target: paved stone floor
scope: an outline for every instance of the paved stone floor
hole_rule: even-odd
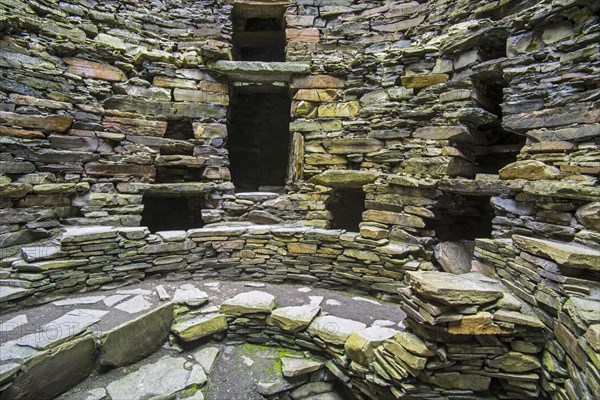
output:
[[[106,291],[74,294],[40,306],[11,311],[0,316],[0,367],[3,371],[17,366],[25,360],[88,331],[98,336],[124,323],[149,314],[169,301],[180,304],[217,310],[222,303],[240,294],[257,291],[274,295],[278,307],[309,305],[321,307],[321,315],[351,319],[367,326],[386,326],[402,330],[402,321],[406,316],[397,305],[386,303],[367,297],[297,285],[278,285],[248,282],[204,281],[168,281],[150,280],[142,283]],[[189,349],[171,347],[167,342],[162,348],[137,363],[102,373],[95,372],[86,380],[59,397],[64,400],[85,399],[102,399],[109,394],[113,400],[169,396],[177,392],[177,398],[220,400],[254,400],[286,390],[295,390],[297,399],[341,399],[348,398],[335,383],[335,377],[324,368],[324,360],[314,361],[309,353],[240,343],[213,342]],[[292,376],[301,370],[304,377],[299,381]]]

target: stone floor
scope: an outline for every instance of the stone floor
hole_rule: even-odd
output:
[[[386,326],[402,330],[402,321],[406,316],[396,304],[383,303],[375,299],[337,292],[294,285],[277,285],[247,282],[185,281],[165,281],[151,280],[139,284],[100,292],[77,294],[39,306],[9,312],[0,316],[0,386],[4,385],[27,360],[88,332],[98,338],[129,321],[144,318],[170,302],[195,307],[202,305],[203,310],[214,309],[238,295],[257,291],[273,295],[278,307],[308,305],[321,307],[321,316],[329,315],[348,319],[370,326]],[[324,363],[311,361],[308,353],[244,344],[215,343],[184,351],[180,348],[170,346],[167,342],[161,349],[135,364],[100,373],[96,371],[84,382],[59,398],[64,399],[104,399],[107,394],[114,400],[177,395],[177,398],[203,399],[222,400],[228,399],[249,400],[276,396],[281,391],[298,390],[295,399],[337,399],[348,398],[334,391],[334,378],[324,367]],[[295,369],[312,373],[310,380],[324,384],[300,389],[306,381],[294,380]],[[214,362],[216,373],[210,374]]]

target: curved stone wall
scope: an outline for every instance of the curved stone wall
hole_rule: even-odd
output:
[[[364,291],[395,302],[405,302],[416,320],[438,326],[478,315],[476,324],[488,324],[487,310],[464,307],[446,319],[431,296],[419,302],[402,293],[408,271],[447,270],[457,273],[478,271],[496,279],[528,305],[545,326],[544,350],[518,345],[542,361],[542,382],[493,377],[513,398],[538,396],[556,399],[600,398],[598,271],[600,190],[598,186],[600,118],[598,111],[599,4],[576,0],[532,2],[512,1],[337,1],[331,4],[317,0],[257,2],[251,0],[197,1],[109,2],[0,0],[0,299],[2,306],[37,304],[72,291],[89,290],[136,282],[151,274],[188,277],[246,278],[274,282],[306,282],[317,286]],[[238,88],[272,86],[290,88],[290,166],[285,188],[274,188],[275,193],[237,193],[231,179],[228,129],[234,97]],[[285,63],[238,62],[234,36],[242,20],[271,14],[284,19]],[[140,227],[146,196],[162,196],[166,210],[185,196],[194,198],[202,223],[245,222],[248,226],[154,233]],[[365,192],[364,210],[356,233],[327,230],[335,223],[329,200],[348,188]],[[454,368],[445,378],[431,378],[439,388],[462,375],[467,383],[474,365],[487,372],[497,369],[485,359],[469,358],[458,352],[431,365]],[[475,333],[463,342],[485,353],[491,342]],[[415,393],[429,393],[430,386],[416,386]],[[499,327],[514,323],[501,318]]]

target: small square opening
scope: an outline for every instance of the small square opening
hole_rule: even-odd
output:
[[[331,229],[343,229],[352,232],[359,232],[359,225],[362,221],[362,215],[365,210],[365,193],[359,189],[335,189],[328,200],[327,208],[331,213],[332,217],[331,224]]]
[[[441,241],[475,240],[477,238],[491,238],[493,229],[492,225],[492,221],[495,215],[492,207],[490,204],[490,197],[484,196],[467,196],[456,194],[449,194],[445,193],[443,199],[438,199],[438,204],[437,209],[433,210],[436,215],[436,219],[426,219],[426,229],[434,231],[434,237]]]
[[[265,6],[242,4],[235,4],[232,16],[234,31],[233,30],[234,59],[244,61],[254,61],[281,62],[285,61],[285,36],[283,12],[283,7],[279,6]]]
[[[203,199],[200,195],[178,196],[174,196],[154,194],[144,194],[142,201],[144,206],[141,223],[142,226],[147,226],[151,232],[171,230],[185,230],[203,227],[203,222],[202,217]]]

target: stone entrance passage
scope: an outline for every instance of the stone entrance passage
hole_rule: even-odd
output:
[[[359,225],[362,221],[362,213],[366,211],[365,204],[365,193],[359,189],[335,189],[332,194],[327,205],[328,210],[332,213],[331,229],[344,229],[348,231],[355,232],[359,232]]]
[[[197,195],[177,196],[173,196],[153,194],[145,194],[142,201],[144,206],[141,222],[142,226],[147,226],[151,232],[174,230],[185,230],[203,227],[203,222],[201,212],[203,205],[203,199]]]
[[[283,7],[279,6],[266,6],[243,4],[236,4],[232,14],[233,30],[234,59],[242,61],[258,61],[281,62],[285,61],[285,35],[284,30]]]
[[[290,134],[289,130],[291,101],[286,87],[268,86],[244,86],[235,88],[230,114],[229,145],[229,156],[232,179],[237,191],[254,191],[259,190],[274,191],[284,186],[288,168],[288,158],[290,142]]]

